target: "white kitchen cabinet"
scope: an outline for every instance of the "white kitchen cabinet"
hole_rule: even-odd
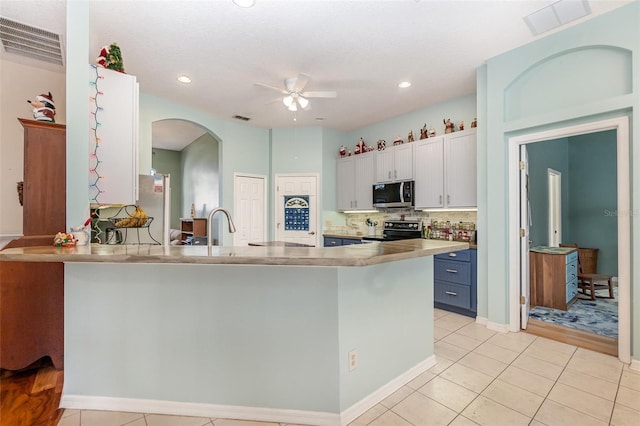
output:
[[[386,182],[408,180],[414,180],[413,166],[414,142],[388,147],[385,150],[376,152],[375,181],[379,183]]]
[[[424,139],[415,143],[414,153],[415,165],[415,204],[416,208],[444,208],[444,135],[432,138]]]
[[[445,180],[446,198],[445,202],[447,207],[452,208],[477,207],[477,165],[476,130],[470,130],[468,131],[451,133],[445,136],[445,164],[446,176]]]
[[[89,138],[90,150],[89,169],[89,199],[91,204],[135,204],[138,197],[138,108],[139,86],[135,76],[99,67],[89,66],[89,107],[90,127]]]
[[[457,208],[473,208],[477,207],[476,174],[477,167],[476,162],[476,130],[474,129],[421,140],[415,143],[415,209]]]
[[[336,184],[337,204],[337,210],[341,211],[350,210],[373,210],[372,201],[372,188],[374,181],[375,159],[375,153],[366,153],[338,159],[336,165],[337,173]]]

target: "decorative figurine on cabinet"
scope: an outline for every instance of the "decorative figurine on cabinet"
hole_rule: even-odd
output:
[[[414,136],[412,130],[408,133],[408,142],[414,142]]]
[[[366,144],[362,137],[361,137],[359,141],[356,145],[355,152],[355,154],[358,154],[366,152]]]
[[[429,130],[428,135],[428,137],[435,137],[436,135],[436,131],[432,126]]]
[[[460,131],[464,130],[464,122],[462,121],[460,121],[459,126],[458,125]]]
[[[355,156],[356,155],[361,153],[361,149],[360,144],[356,144],[354,151]]]
[[[378,140],[377,143],[377,150],[380,151],[385,150],[386,146],[386,141],[384,140]]]
[[[444,120],[443,118],[443,122],[445,125],[445,134],[447,134],[451,133],[455,131],[455,126],[453,122],[449,119]]]
[[[28,100],[26,101],[34,107],[33,112],[33,116],[36,121],[44,121],[48,122],[55,123],[55,119],[54,117],[56,113],[52,95],[50,91],[48,94],[42,94],[38,95],[34,101]]]
[[[393,143],[394,146],[399,145],[404,143],[403,139],[398,135],[394,140]]]
[[[421,129],[420,134],[420,140],[428,138],[428,132],[426,124],[426,122]]]
[[[340,157],[345,157],[347,155],[346,150],[347,149],[343,146],[345,145],[341,145],[340,150],[339,148],[339,153]]]
[[[476,128],[477,126],[477,117],[476,119],[475,117],[471,123],[471,128]]]

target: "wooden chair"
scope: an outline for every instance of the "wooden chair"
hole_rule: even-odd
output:
[[[578,255],[578,287],[583,294],[587,295],[587,291],[588,289],[591,300],[595,300],[597,296],[596,296],[595,291],[601,289],[609,289],[609,299],[614,299],[612,275],[593,273],[585,273],[583,270],[582,264],[580,260],[580,255]],[[561,244],[562,247],[572,247],[579,250],[578,244]],[[605,296],[600,298],[606,298]]]

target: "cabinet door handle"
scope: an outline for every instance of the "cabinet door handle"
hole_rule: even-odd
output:
[[[453,269],[446,269],[446,272],[453,273],[458,273],[458,271]]]
[[[441,194],[439,197],[439,204],[442,204],[442,200],[443,198]]]
[[[354,203],[354,207],[357,208],[357,200],[355,200]]]
[[[397,178],[397,170],[394,170],[394,178],[398,179]]]
[[[449,253],[449,255],[447,256],[452,257],[457,257],[457,254],[455,253]]]
[[[447,204],[448,204],[452,203],[450,201],[450,195],[447,195]]]
[[[389,169],[388,173],[388,177],[390,180],[391,176],[391,172]]]
[[[446,291],[445,290],[445,294],[455,296],[457,296],[457,293],[456,292]]]

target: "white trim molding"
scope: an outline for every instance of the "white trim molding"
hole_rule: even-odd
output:
[[[618,358],[625,363],[631,363],[631,217],[630,213],[631,186],[629,136],[629,119],[625,116],[572,126],[516,136],[508,138],[508,201],[508,227],[509,267],[509,328],[513,331],[520,330],[520,270],[521,262],[519,238],[519,223],[520,189],[518,173],[520,145],[536,142],[612,130],[616,130],[617,138],[617,212],[621,212],[618,216],[618,268],[619,274],[618,293],[619,297],[618,314]]]

